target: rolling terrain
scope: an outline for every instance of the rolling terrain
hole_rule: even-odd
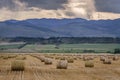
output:
[[[0,37],[120,37],[120,33],[119,35],[120,29],[120,19],[110,20],[87,20],[79,18],[73,19],[48,19],[42,18],[44,19],[30,19],[21,21],[13,20],[9,20],[1,22],[0,23]]]

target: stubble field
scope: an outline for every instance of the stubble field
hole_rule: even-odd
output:
[[[25,53],[17,54],[10,54],[6,53],[2,54],[1,52],[0,57],[0,80],[120,80],[120,59],[119,55],[115,56],[116,55],[109,55],[101,54],[97,55],[93,54],[89,55],[90,54],[82,55],[84,54],[77,55],[79,54],[42,54],[38,53],[30,54]],[[20,61],[24,62],[24,65],[23,65],[25,69],[17,71],[18,70],[13,70],[11,69],[12,63],[15,61]],[[59,61],[66,61],[67,66],[66,68],[68,69],[58,69],[57,66]],[[106,64],[101,60],[99,60],[103,58],[105,58],[105,60],[108,60],[112,63],[110,64]],[[90,67],[85,67],[86,62],[92,62],[91,64],[95,65],[94,66]],[[47,64],[45,64],[45,59],[48,59],[48,63],[50,61],[53,63]],[[116,59],[113,59],[114,58]]]

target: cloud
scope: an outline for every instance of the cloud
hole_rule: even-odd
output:
[[[15,7],[14,1],[10,0],[0,0],[0,8],[4,8],[5,6],[5,8],[14,9]]]
[[[0,20],[4,21],[2,20],[15,19],[20,20],[32,18],[73,18],[66,15],[66,11],[64,10],[65,11],[61,10],[46,10],[40,9],[32,8],[32,10],[22,11],[14,11],[14,12],[5,8],[4,8],[0,10],[1,13],[0,16],[1,14],[0,19]]]
[[[108,15],[103,16],[99,17],[99,13],[101,15],[105,13],[109,14],[109,11],[113,15],[119,14],[120,12],[119,5],[120,1],[118,0],[0,0],[0,20],[16,19],[19,20],[27,19],[32,18],[78,18],[93,19],[97,18],[96,19],[104,17],[109,18]],[[114,18],[114,16],[112,16],[113,18]]]
[[[102,19],[115,19],[120,18],[120,14],[119,13],[115,13],[103,12],[96,12],[94,13],[93,14],[93,19],[97,20]]]
[[[120,0],[95,0],[95,6],[97,11],[102,12],[109,12],[116,13],[120,13]]]
[[[43,9],[51,10],[55,10],[64,8],[62,5],[67,3],[67,0],[21,0],[19,1],[27,4],[27,7],[35,7]]]
[[[3,12],[1,13],[2,17],[0,17],[1,20],[12,19],[17,19],[22,20],[20,19],[36,18],[73,18],[78,17],[85,18],[89,18],[87,11],[89,10],[89,14],[91,14],[93,9],[88,9],[88,5],[87,2],[92,0],[74,0],[76,1],[70,0],[8,0],[8,3],[2,2],[1,3],[5,4],[9,4],[6,6],[2,5],[1,8],[0,12]],[[13,5],[15,6],[10,6]]]
[[[17,11],[24,10],[26,6],[26,4],[21,2],[19,1],[21,0],[0,0],[0,9],[5,9],[5,8],[12,11]]]
[[[68,0],[68,4],[65,5],[68,5],[64,7],[71,12],[73,14],[74,14],[75,17],[88,18],[90,18],[95,10],[94,3],[94,1],[92,0]]]

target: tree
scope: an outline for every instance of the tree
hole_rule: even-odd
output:
[[[114,53],[116,54],[120,53],[120,49],[119,48],[115,48],[117,49],[114,49]]]

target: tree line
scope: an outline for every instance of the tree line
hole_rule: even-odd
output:
[[[13,38],[0,38],[0,42],[4,41],[11,42],[24,42],[34,44],[34,43],[43,44],[72,44],[87,43],[120,43],[120,37],[114,37],[116,38],[110,37],[56,37],[44,38],[40,38],[26,37],[17,37]]]

